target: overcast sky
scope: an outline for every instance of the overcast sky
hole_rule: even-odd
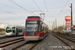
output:
[[[73,6],[73,20],[75,25],[75,0],[68,0],[70,1],[66,0],[0,0],[0,23],[5,22],[3,23],[8,23],[12,25],[20,25],[25,24],[25,19],[26,21],[27,16],[33,15],[37,15],[40,16],[40,13],[43,13],[41,12],[45,13],[45,17],[44,22],[48,25],[50,29],[52,28],[52,24],[55,20],[56,18],[57,20],[57,24],[58,26],[63,25],[63,22],[65,26],[65,16],[69,15],[70,17],[70,13],[71,11],[69,6],[70,6],[72,2]],[[19,5],[14,4],[16,3]],[[61,9],[62,11],[60,14]],[[19,7],[20,6],[22,7]]]

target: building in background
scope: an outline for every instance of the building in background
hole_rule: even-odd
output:
[[[0,23],[0,32],[3,28],[4,30],[8,25],[9,24]]]

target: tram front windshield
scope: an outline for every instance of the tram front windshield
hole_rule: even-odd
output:
[[[6,28],[6,32],[8,33],[12,31],[11,28]]]
[[[38,27],[37,21],[27,21],[26,23],[26,27],[25,31],[37,31]]]

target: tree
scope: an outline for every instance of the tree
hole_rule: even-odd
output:
[[[50,31],[52,30],[48,29],[50,33]]]
[[[64,29],[63,26],[59,26],[59,27],[53,29],[53,30],[57,30],[62,31]]]
[[[59,26],[58,29],[60,31],[62,31],[64,29],[63,26]]]
[[[57,30],[57,28],[52,29],[55,30]]]

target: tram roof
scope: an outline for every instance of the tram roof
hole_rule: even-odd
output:
[[[12,27],[16,27],[16,28],[20,27],[24,27],[24,26],[12,25],[10,26],[6,26],[12,28]]]
[[[41,18],[38,16],[29,16],[26,18]]]

